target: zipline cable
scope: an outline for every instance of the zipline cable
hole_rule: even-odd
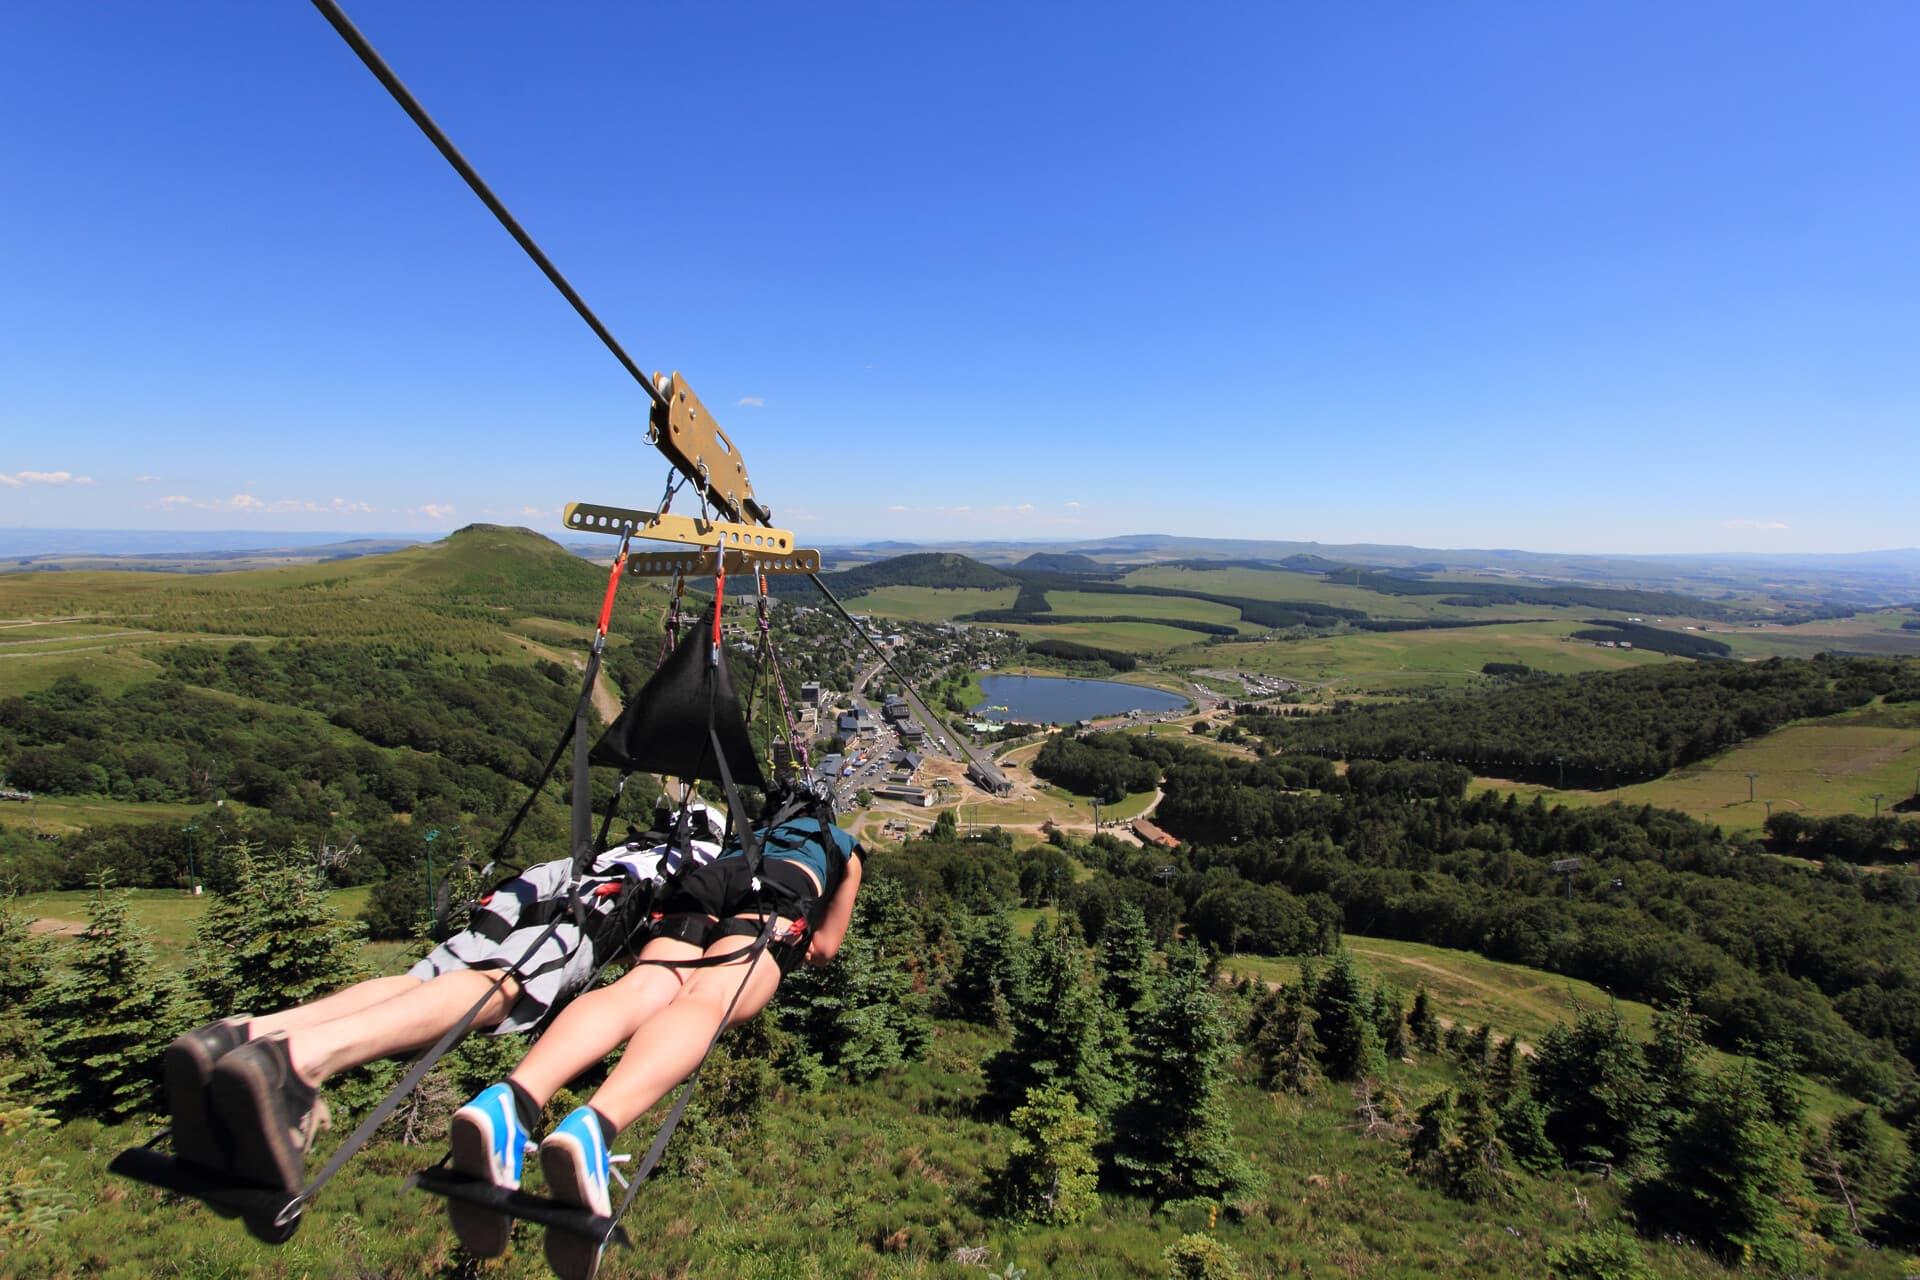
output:
[[[315,6],[564,297],[657,406],[666,407],[668,401],[506,207],[341,8],[336,0],[312,0]],[[844,620],[869,644],[933,723],[945,732],[970,763],[980,764],[969,746],[940,720],[877,643],[858,625],[816,572],[809,577]]]
[[[521,247],[652,400],[663,408],[668,404],[665,396],[632,358],[502,202],[334,0],[312,0],[315,6]]]
[[[921,711],[936,727],[944,732],[970,764],[978,766],[984,763],[975,756],[970,746],[936,715],[909,678],[895,666],[882,646],[859,624],[817,573],[809,573],[807,576],[848,626],[870,646],[890,673],[900,680],[908,695],[918,704]]]

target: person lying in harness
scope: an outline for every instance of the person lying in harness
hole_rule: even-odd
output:
[[[616,1137],[698,1068],[719,1031],[751,1019],[768,1004],[783,977],[799,960],[820,967],[832,962],[845,937],[862,877],[863,847],[837,825],[825,800],[759,832],[760,872],[740,843],[683,876],[660,905],[655,924],[633,967],[616,982],[584,995],[565,1009],[506,1080],[480,1091],[452,1120],[450,1165],[459,1173],[516,1190],[544,1107],[561,1089],[625,1042],[624,1056],[587,1102],[566,1116],[537,1147],[549,1197],[604,1217],[612,1214],[610,1147]],[[508,1216],[450,1198],[449,1211],[461,1243],[476,1256],[494,1256],[505,1250],[512,1225]],[[592,1280],[605,1243],[549,1226],[545,1247],[549,1263],[564,1280]]]
[[[529,1032],[586,987],[601,964],[643,939],[653,890],[684,866],[700,866],[718,856],[725,825],[718,813],[696,800],[688,805],[685,839],[673,841],[662,834],[675,820],[669,811],[661,831],[609,849],[596,859],[579,884],[580,917],[574,918],[571,859],[540,863],[499,884],[476,903],[466,929],[443,942],[401,975],[371,979],[307,1004],[258,1017],[236,1014],[183,1034],[164,1051],[163,1066],[176,1156],[202,1167],[230,1172],[250,1183],[296,1191],[302,1186],[306,1153],[327,1116],[318,1092],[326,1079],[353,1066],[432,1045],[457,1024],[497,979],[501,983],[472,1025],[498,1035]]]

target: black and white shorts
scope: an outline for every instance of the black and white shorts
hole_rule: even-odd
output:
[[[649,895],[654,877],[665,874],[659,847],[647,850],[617,849],[601,857],[581,889],[587,907],[585,936],[574,918],[568,892],[571,867],[567,859],[537,864],[498,887],[475,907],[467,929],[440,944],[408,970],[409,976],[424,981],[458,970],[515,970],[521,993],[491,1035],[522,1033],[540,1025],[552,1009],[583,991],[609,952],[638,947],[646,934],[615,938],[629,919],[644,924],[646,917],[632,913],[629,895]],[[695,863],[708,861],[719,852],[716,845],[694,842]],[[528,954],[550,925],[554,931]]]

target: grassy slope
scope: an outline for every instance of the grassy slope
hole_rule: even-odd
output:
[[[605,570],[526,530],[477,525],[436,543],[349,561],[210,575],[119,572],[27,573],[0,576],[0,698],[44,688],[65,675],[78,675],[114,694],[162,673],[151,655],[163,647],[185,643],[227,645],[239,640],[317,639],[335,643],[386,641],[426,645],[467,661],[522,663],[551,658],[577,670],[605,584]],[[174,816],[180,807],[118,802],[103,798],[60,799],[28,805],[0,805],[0,822],[64,830],[95,821]],[[659,586],[631,580],[623,585],[610,643],[637,630],[658,628]],[[611,677],[603,677],[598,704],[604,716],[619,703]],[[313,716],[314,729],[347,744],[360,739]]]
[[[1815,816],[1846,814],[1872,815],[1872,793],[1883,793],[1882,810],[1913,793],[1920,766],[1920,706],[1873,706],[1791,725],[1650,782],[1606,791],[1557,790],[1490,779],[1477,781],[1475,788],[1545,794],[1550,801],[1581,805],[1621,802],[1676,809],[1734,832],[1759,830],[1767,813],[1766,803]],[[1749,802],[1748,772],[1757,773]]]
[[[628,1224],[641,1248],[609,1254],[605,1277],[975,1277],[981,1266],[951,1260],[954,1248],[984,1247],[990,1274],[1016,1265],[1032,1276],[1160,1277],[1164,1248],[1205,1219],[1180,1213],[1154,1215],[1142,1200],[1108,1196],[1090,1220],[1072,1228],[1015,1230],[985,1215],[979,1194],[991,1168],[1005,1159],[1006,1132],[977,1111],[978,1063],[1005,1041],[977,1028],[943,1022],[925,1061],[864,1086],[833,1083],[820,1096],[775,1098],[763,1120],[700,1180],[664,1175],[647,1189]],[[1545,1274],[1545,1251],[1616,1209],[1618,1189],[1586,1177],[1522,1178],[1516,1200],[1481,1209],[1451,1201],[1406,1176],[1397,1144],[1364,1141],[1352,1131],[1346,1087],[1331,1083],[1307,1098],[1273,1097],[1239,1084],[1226,1093],[1236,1145],[1255,1167],[1258,1182],[1213,1229],[1255,1275],[1504,1276]],[[150,1135],[142,1124],[104,1128],[82,1121],[44,1135],[15,1136],[21,1154],[54,1161],[54,1182],[75,1212],[43,1237],[13,1242],[0,1274],[54,1278],[177,1276],[389,1277],[475,1273],[515,1280],[546,1275],[537,1233],[523,1227],[507,1257],[476,1272],[461,1270],[437,1202],[398,1189],[402,1176],[438,1158],[439,1148],[379,1140],[327,1191],[291,1244],[271,1251],[198,1207],[104,1175],[111,1153]],[[1425,980],[1441,1013],[1537,1039],[1570,984],[1582,998],[1604,998],[1563,980],[1459,952],[1359,937],[1349,939],[1364,966],[1407,987]],[[1660,1276],[1713,1277],[1732,1275],[1693,1250],[1647,1241],[1646,1253]],[[196,903],[141,894],[134,913],[172,938],[188,937]],[[1425,1062],[1392,1066],[1387,1083],[1414,1105],[1452,1077]],[[1897,1277],[1909,1260],[1889,1254],[1857,1257],[1831,1274]],[[1287,962],[1235,958],[1232,967],[1278,977],[1289,971]],[[455,1099],[445,1098],[424,1128],[437,1136]],[[619,1146],[631,1150],[651,1131],[643,1122]],[[1623,1006],[1630,1023],[1644,1027],[1645,1009]]]

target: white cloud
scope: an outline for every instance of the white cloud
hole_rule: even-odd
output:
[[[1769,531],[1786,531],[1791,527],[1783,522],[1775,520],[1760,520],[1748,518],[1736,518],[1725,521],[1726,527],[1733,529],[1745,529]]]
[[[1067,509],[1079,509],[1082,504],[1076,500],[1069,500],[1063,504]]]
[[[158,481],[160,477],[152,475],[140,475],[135,477],[136,483],[152,483]]]
[[[453,504],[427,503],[418,508],[418,513],[428,519],[435,520],[444,520],[452,517],[455,509]]]
[[[884,509],[891,515],[929,516],[956,519],[968,524],[990,526],[1010,523],[1028,525],[1082,525],[1084,518],[1073,514],[1056,514],[1041,511],[1032,501],[1018,504],[999,504],[989,507],[977,507],[968,504],[927,506],[891,505]],[[1068,503],[1068,507],[1078,507],[1078,503]]]
[[[759,408],[765,406],[765,401],[762,396],[742,396],[737,402],[738,406]]]
[[[28,485],[64,486],[69,485],[90,485],[94,483],[90,476],[76,475],[65,470],[49,472],[23,470],[10,475],[0,472],[0,483],[12,488],[18,488]]]
[[[173,510],[187,508],[211,512],[250,512],[299,513],[334,515],[371,514],[375,509],[367,502],[335,497],[324,503],[305,499],[280,499],[269,503],[247,493],[240,493],[225,499],[201,500],[179,494],[166,495],[156,503],[147,503],[148,509]]]

